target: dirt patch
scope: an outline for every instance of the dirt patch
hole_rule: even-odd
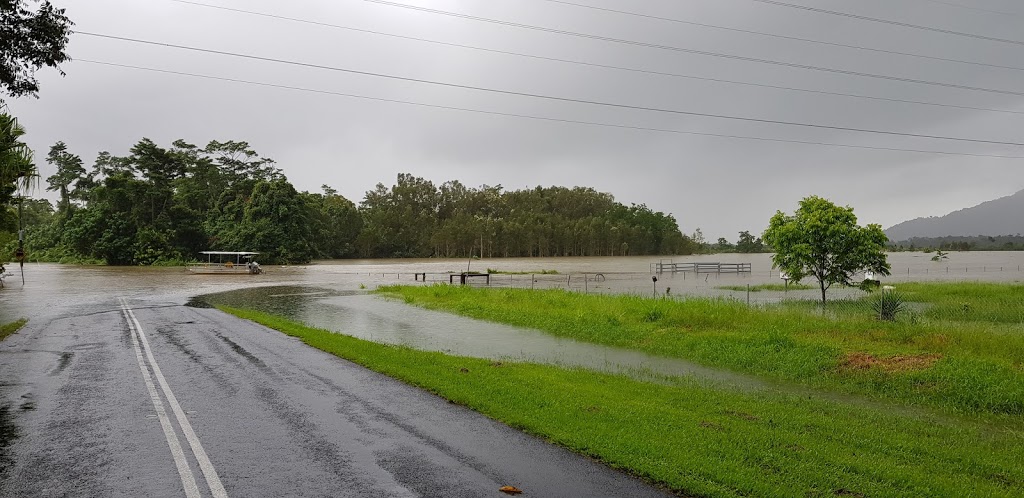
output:
[[[942,358],[942,354],[901,355],[880,358],[867,353],[853,352],[846,355],[839,365],[840,370],[856,371],[877,368],[887,372],[901,372],[925,370]]]
[[[739,418],[744,420],[751,421],[759,421],[760,418],[751,414],[743,412],[729,410],[725,410],[727,411],[722,412],[723,414]]]
[[[842,488],[840,488],[833,493],[837,496],[847,496],[861,498],[865,497],[866,495],[855,491],[849,490]]]
[[[700,426],[707,429],[715,430],[720,432],[724,430],[723,426],[717,423],[709,421],[701,421]]]

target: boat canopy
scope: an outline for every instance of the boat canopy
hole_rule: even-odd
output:
[[[241,256],[252,255],[257,255],[261,253],[257,252],[244,252],[222,251],[201,251],[200,254],[209,255],[237,255]]]

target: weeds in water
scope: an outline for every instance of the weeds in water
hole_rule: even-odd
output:
[[[545,269],[534,271],[506,271],[489,268],[486,269],[487,273],[490,274],[518,275],[558,275],[559,271],[551,269]]]
[[[773,292],[796,291],[817,289],[817,287],[805,284],[789,283],[791,284],[763,284],[744,286],[739,285],[725,286],[721,286],[715,287],[718,289],[744,292],[748,290],[751,292],[756,292],[769,291]]]

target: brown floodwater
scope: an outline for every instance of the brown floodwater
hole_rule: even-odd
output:
[[[671,258],[675,262],[751,263],[751,274],[661,274],[656,285],[651,279],[651,264],[670,258],[644,257],[532,258],[469,260],[414,259],[329,261],[297,266],[267,266],[264,275],[192,275],[182,268],[80,266],[30,263],[24,267],[25,285],[18,266],[10,267],[4,290],[0,290],[0,321],[7,322],[21,317],[45,319],[56,314],[102,312],[116,306],[116,297],[140,298],[157,306],[183,304],[197,296],[208,295],[207,301],[251,307],[276,313],[311,325],[366,339],[467,356],[549,363],[645,376],[688,375],[748,387],[762,384],[755,379],[682,361],[558,338],[537,331],[501,325],[421,309],[367,294],[368,290],[387,284],[421,284],[424,272],[428,283],[448,282],[447,272],[494,270],[525,273],[491,275],[491,287],[563,288],[586,292],[663,294],[671,287],[671,295],[729,296],[744,300],[747,293],[720,289],[724,286],[744,286],[780,282],[778,273],[772,270],[769,255],[722,254]],[[897,285],[906,281],[1024,281],[1024,252],[971,252],[950,254],[949,259],[937,263],[922,253],[895,253],[888,256],[894,273],[884,281]],[[783,298],[815,298],[817,290],[782,293],[751,293],[753,302],[766,302]],[[858,295],[857,290],[836,290],[831,296]]]

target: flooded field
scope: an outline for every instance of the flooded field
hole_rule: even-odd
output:
[[[492,323],[414,307],[395,300],[358,292],[333,291],[316,287],[294,286],[270,286],[258,288],[243,289],[201,296],[199,302],[260,310],[317,327],[372,341],[406,346],[422,350],[497,360],[525,361],[619,373],[645,378],[656,376],[692,376],[742,387],[760,387],[765,383],[751,377],[702,366],[682,360],[659,357],[640,352],[597,345],[557,337],[537,331]]]
[[[646,375],[695,375],[734,384],[752,384],[755,380],[685,362],[556,338],[538,332],[477,321],[416,308],[366,294],[378,285],[449,282],[448,272],[497,270],[489,284],[494,287],[539,288],[561,288],[584,292],[613,292],[663,295],[670,290],[674,298],[688,295],[725,296],[742,300],[748,298],[745,292],[726,290],[720,287],[779,283],[778,273],[771,269],[770,255],[725,254],[671,258],[675,262],[751,263],[752,271],[747,274],[660,273],[657,285],[652,280],[652,264],[669,259],[647,257],[460,260],[352,260],[323,262],[298,266],[270,266],[262,276],[191,275],[182,268],[103,267],[47,264],[26,264],[24,287],[16,266],[0,294],[0,320],[7,322],[21,317],[44,319],[56,310],[105,311],[120,296],[162,303],[184,303],[196,296],[214,294],[209,301],[273,312],[315,326],[371,340],[460,355],[550,363],[609,371],[629,371]],[[918,253],[891,253],[893,276],[886,281],[1024,281],[1024,252],[974,252],[951,254],[949,260],[932,262],[929,255]],[[750,293],[752,303],[817,297],[817,290]],[[861,295],[856,289],[830,290],[832,297]],[[487,285],[482,280],[472,285]]]
[[[6,288],[0,290],[0,317],[4,320],[47,313],[51,309],[62,307],[90,307],[118,296],[148,297],[185,302],[190,296],[246,287],[273,285],[299,285],[323,287],[337,291],[352,291],[390,284],[420,284],[424,272],[428,283],[449,282],[448,272],[486,272],[488,268],[506,273],[492,275],[490,285],[500,287],[569,289],[586,292],[606,292],[650,294],[656,291],[661,295],[670,289],[672,295],[717,295],[745,298],[744,293],[720,289],[724,286],[740,286],[781,282],[767,254],[719,254],[668,258],[648,257],[525,258],[472,260],[408,259],[326,261],[297,266],[266,266],[266,274],[255,276],[192,275],[182,268],[80,266],[39,263],[26,264],[24,271],[26,284],[22,286],[20,269],[15,265],[8,266],[10,276],[5,279]],[[893,276],[882,280],[894,283],[909,281],[983,281],[1024,282],[1024,252],[973,252],[951,253],[946,261],[932,262],[928,253],[889,253]],[[656,285],[651,281],[653,263],[670,260],[676,262],[751,263],[752,272],[747,274],[660,274]],[[787,292],[787,298],[814,298],[817,290]],[[753,300],[768,301],[782,297],[780,293],[757,293]],[[843,295],[843,289],[831,291],[837,297]],[[845,291],[853,295],[860,291]]]

